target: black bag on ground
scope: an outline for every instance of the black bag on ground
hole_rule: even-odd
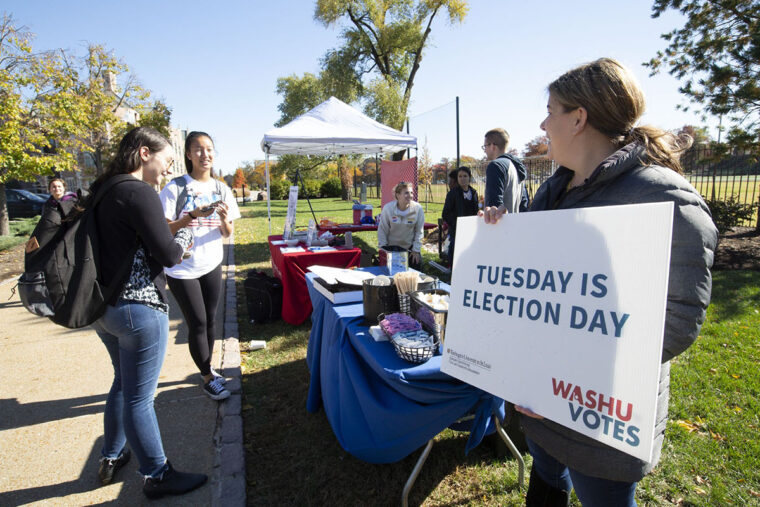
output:
[[[132,175],[119,175],[111,178],[102,185],[85,211],[76,216],[72,214],[57,225],[57,230],[48,230],[42,243],[33,235],[27,245],[25,260],[25,271],[18,280],[19,296],[25,308],[36,315],[49,317],[54,323],[73,329],[87,326],[102,316],[105,311],[107,303],[121,286],[133,262],[134,252],[125,261],[110,287],[103,286],[98,280],[99,264],[99,244],[95,212],[97,205],[110,188],[121,182],[133,180]]]
[[[250,270],[244,283],[244,287],[249,318],[249,321],[257,323],[264,323],[279,320],[281,316],[283,292],[282,283],[278,278],[267,275],[266,273],[254,270]]]

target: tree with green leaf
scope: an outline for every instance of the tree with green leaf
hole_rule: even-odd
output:
[[[56,99],[56,93],[63,86],[67,86],[67,77],[60,65],[56,53],[50,52],[33,54],[30,34],[22,27],[16,26],[14,19],[9,14],[4,14],[0,20],[0,235],[8,235],[10,231],[5,196],[5,183],[11,180],[30,180],[38,175],[51,174],[55,170],[69,169],[77,164],[71,149],[77,126],[76,107]],[[56,143],[59,131],[65,135]]]
[[[413,85],[429,40],[433,22],[440,13],[445,12],[451,23],[462,22],[467,12],[467,3],[462,0],[317,0],[315,19],[329,28],[343,25],[342,46],[329,50],[321,60],[321,71],[319,75],[305,73],[301,78],[295,75],[278,79],[277,92],[284,97],[278,108],[282,115],[276,126],[283,125],[332,96],[348,103],[362,101],[369,116],[398,130],[402,129],[410,102]],[[290,172],[327,162],[328,158],[289,156],[280,157],[281,166]],[[349,199],[352,180],[350,161],[343,156],[337,161],[344,199]]]
[[[283,96],[282,102],[277,106],[282,115],[275,125],[279,127],[284,125],[333,96],[348,103],[357,99],[359,89],[343,78],[327,76],[326,70],[318,76],[307,72],[301,77],[293,75],[277,79],[277,93]],[[288,179],[294,180],[298,171],[309,172],[318,167],[326,165],[334,157],[322,156],[282,155],[279,159],[279,170],[288,175]],[[350,173],[350,166],[345,156],[340,156],[338,162],[343,198],[349,199],[352,180]]]
[[[150,93],[142,88],[126,66],[100,45],[89,45],[85,54],[78,56],[63,50],[36,52],[32,50],[32,36],[22,27],[18,27],[10,15],[4,13],[0,21],[0,234],[8,234],[9,228],[4,188],[5,183],[12,180],[30,181],[42,176],[77,169],[77,157],[85,152],[91,154],[98,173],[102,170],[115,152],[115,146],[128,128],[145,123],[168,134],[170,110],[162,101],[150,102]],[[132,124],[119,117],[134,109],[138,113]]]
[[[683,83],[678,90],[691,101],[699,106],[704,113],[728,119],[732,124],[727,137],[729,144],[736,148],[760,152],[760,56],[760,1],[752,0],[655,0],[651,17],[656,18],[669,9],[679,10],[686,18],[685,26],[662,35],[668,46],[648,62],[644,63],[654,75],[664,68]]]
[[[439,14],[447,15],[450,23],[461,23],[468,12],[467,2],[463,0],[317,0],[315,18],[330,29],[343,21],[342,46],[327,53],[322,61],[323,72],[330,77],[338,73],[346,81],[354,81],[366,102],[365,111],[373,118],[398,130],[402,129],[411,99],[415,78],[419,70],[429,39],[433,23]]]

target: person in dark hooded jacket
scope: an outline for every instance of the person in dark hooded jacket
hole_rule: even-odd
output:
[[[470,216],[477,215],[479,207],[478,195],[476,190],[470,186],[471,176],[471,171],[467,166],[458,167],[457,174],[457,186],[448,192],[446,198],[442,214],[443,220],[448,224],[449,238],[450,242],[449,245],[448,256],[449,260],[453,260],[457,218],[461,216]]]
[[[679,155],[692,144],[688,136],[679,137],[654,127],[636,125],[645,108],[644,96],[629,70],[615,60],[603,58],[568,71],[549,85],[548,113],[541,125],[549,140],[549,155],[560,167],[538,190],[529,211],[534,211],[663,202],[674,202],[674,210],[665,325],[656,412],[654,445],[651,461],[646,462],[542,417],[526,407],[517,407],[533,462],[526,505],[567,506],[572,488],[583,505],[633,506],[637,482],[659,462],[667,419],[670,360],[688,348],[698,336],[710,299],[712,261],[717,242],[717,232],[703,198],[680,173]],[[484,210],[485,223],[497,222],[504,212],[495,206]]]
[[[525,167],[521,164],[514,163],[512,156],[506,153],[509,141],[509,134],[503,129],[497,128],[488,131],[485,135],[483,149],[489,162],[486,169],[486,184],[484,200],[484,206],[501,208],[501,212],[516,213],[520,211],[521,205],[527,198],[524,182],[526,175]]]

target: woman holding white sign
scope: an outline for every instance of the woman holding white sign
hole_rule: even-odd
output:
[[[527,407],[518,407],[533,462],[526,504],[531,505],[567,505],[573,487],[583,505],[636,505],[634,497],[637,483],[658,463],[666,426],[669,380],[669,360],[684,351],[697,337],[710,300],[711,284],[710,270],[717,241],[717,232],[703,198],[680,174],[679,155],[692,144],[688,136],[680,137],[653,127],[635,125],[645,110],[645,100],[637,82],[628,70],[615,60],[603,58],[568,71],[549,85],[548,114],[541,126],[549,140],[549,157],[559,164],[558,170],[537,190],[530,211],[662,202],[674,202],[673,234],[656,427],[652,462],[645,462],[535,414]],[[501,216],[497,208],[487,208],[484,213],[486,223],[495,223]]]

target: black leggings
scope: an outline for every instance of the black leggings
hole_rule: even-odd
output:
[[[216,336],[216,316],[221,290],[221,264],[212,271],[198,278],[192,279],[178,279],[167,276],[168,284],[180,307],[188,327],[188,342],[191,356],[202,375],[209,375],[214,343]]]

